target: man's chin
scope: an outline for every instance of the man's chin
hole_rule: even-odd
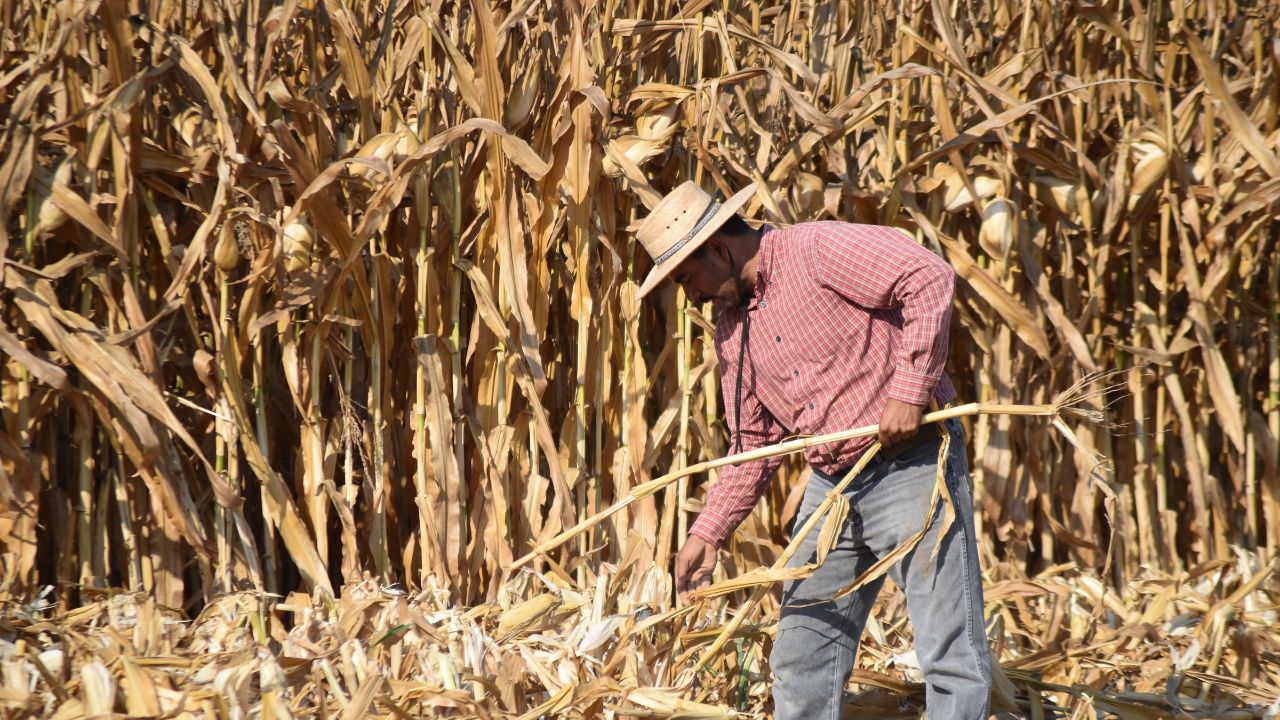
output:
[[[731,296],[721,295],[715,297],[713,301],[714,306],[719,309],[723,309],[743,305],[747,300],[749,295],[743,294],[739,294]]]

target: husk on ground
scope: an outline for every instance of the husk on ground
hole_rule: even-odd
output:
[[[536,565],[545,581],[511,569],[515,559],[660,475],[725,455],[708,308],[693,308],[672,288],[640,306],[634,294],[649,262],[626,229],[658,195],[689,177],[723,193],[759,181],[749,217],[782,224],[826,217],[899,226],[951,261],[960,276],[949,367],[964,402],[1041,405],[1095,370],[1118,369],[1127,386],[1097,424],[1067,419],[1076,446],[1040,421],[985,414],[968,422],[995,643],[1019,693],[1048,681],[1073,715],[1168,716],[1105,699],[1128,689],[1166,695],[1205,717],[1254,702],[1280,684],[1273,623],[1280,538],[1280,261],[1273,208],[1280,192],[1278,3],[906,2],[571,2],[43,0],[0,4],[0,595],[4,600],[5,713],[146,713],[182,694],[203,712],[330,712],[419,712],[456,702],[459,714],[529,713],[554,700],[589,715],[609,708],[685,715],[647,688],[688,681],[688,665],[661,664],[684,621],[713,637],[740,592],[673,618],[667,569],[702,495],[697,476],[642,500]],[[804,470],[791,462],[724,553],[724,579],[773,564],[784,542]],[[776,603],[767,597],[715,670],[753,669],[690,689],[693,700],[761,709],[764,650]],[[611,637],[592,651],[564,651],[584,626],[646,605],[662,619],[638,638]],[[863,666],[898,673],[886,658],[907,648],[900,608],[887,598]],[[545,611],[545,642],[499,628],[501,613],[544,592],[572,612]],[[343,613],[397,583],[409,596],[377,600],[367,611],[424,619],[397,641],[373,642],[399,624]],[[29,656],[60,648],[65,662],[46,678]],[[476,658],[487,632],[509,670]],[[473,705],[464,672],[495,680]]]
[[[10,717],[90,718],[115,708],[132,716],[305,718],[312,717],[646,717],[723,718],[767,712],[769,621],[777,615],[771,599],[736,633],[730,647],[700,672],[679,657],[705,647],[718,632],[718,614],[700,611],[675,618],[661,611],[668,606],[667,579],[655,568],[632,562],[603,566],[593,587],[576,588],[570,579],[526,570],[503,586],[495,602],[468,609],[454,607],[444,587],[409,595],[370,581],[349,585],[339,601],[296,594],[281,600],[246,591],[220,597],[190,622],[144,593],[96,594],[75,611],[47,617],[36,608],[5,607],[3,629],[22,638],[5,649],[3,702]],[[1002,717],[1214,718],[1220,720],[1272,717],[1280,710],[1280,686],[1273,667],[1277,593],[1263,589],[1268,575],[1256,555],[1241,553],[1234,558],[1173,576],[1151,572],[1117,593],[1093,572],[1065,564],[1033,577],[989,578],[986,587],[991,638],[1000,663],[992,707]],[[873,612],[855,679],[861,689],[846,704],[846,718],[918,718],[924,697],[900,592],[885,591]],[[1256,663],[1265,670],[1249,683],[1238,680],[1240,663]]]

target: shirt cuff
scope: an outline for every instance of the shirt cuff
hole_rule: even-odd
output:
[[[900,367],[896,369],[891,380],[888,392],[888,396],[893,399],[919,406],[927,405],[939,378],[924,373]]]

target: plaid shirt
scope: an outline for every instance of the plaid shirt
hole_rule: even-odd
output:
[[[781,229],[764,226],[759,248],[760,261],[754,294],[748,305],[751,316],[748,347],[742,375],[741,438],[743,451],[769,445],[793,435],[815,435],[878,423],[888,397],[924,407],[932,397],[942,404],[955,398],[954,386],[943,371],[956,273],[948,263],[895,228],[821,220]],[[719,547],[748,515],[764,491],[781,458],[770,458],[724,468],[707,493],[707,502],[689,532]],[[737,427],[734,402],[744,312],[740,306],[718,312],[715,337],[729,432]],[[812,467],[831,474],[852,466],[876,438],[870,437],[808,448],[804,455]]]

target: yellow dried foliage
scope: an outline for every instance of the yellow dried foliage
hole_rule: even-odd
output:
[[[1276,4],[819,0],[810,3],[473,0],[168,1],[34,0],[0,8],[0,640],[0,703],[11,716],[421,716],[717,716],[768,711],[764,652],[777,608],[770,594],[784,550],[801,467],[790,461],[724,554],[723,592],[692,609],[674,607],[666,571],[712,472],[665,485],[654,479],[724,456],[727,445],[707,308],[692,308],[674,288],[635,301],[649,261],[628,230],[668,190],[687,178],[723,195],[757,181],[747,217],[779,226],[823,218],[894,226],[952,263],[959,276],[948,369],[964,403],[1042,405],[1102,368],[1120,372],[1121,391],[1091,395],[1088,418],[978,415],[966,420],[999,663],[997,705],[1048,718],[1055,702],[1077,717],[1259,717],[1280,679],[1274,611],[1280,522],[1280,255],[1273,240],[1279,189]],[[901,603],[885,598],[855,679],[865,690],[851,716],[886,716],[914,697]],[[512,562],[628,496],[628,506],[519,571]]]

